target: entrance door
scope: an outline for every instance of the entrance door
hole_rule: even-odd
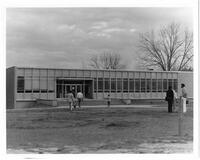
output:
[[[73,93],[75,97],[76,97],[76,96],[79,91],[83,93],[83,88],[82,90],[83,86],[82,84],[73,84],[75,85],[70,85],[72,93]]]
[[[74,96],[75,98],[77,93],[76,89],[76,85],[70,85],[72,93]]]
[[[84,86],[80,84],[75,87],[77,87],[76,91],[77,89],[77,92],[80,92],[78,91],[83,92],[82,90],[82,86]]]
[[[65,93],[64,98],[67,98],[67,95],[70,91],[70,85],[65,85],[64,89],[65,87]]]
[[[76,98],[77,92],[77,86],[81,86],[80,85],[72,84],[74,85],[70,84],[67,84],[63,85],[64,89],[63,98],[67,98],[67,95],[71,90],[72,92]]]
[[[71,91],[69,90],[73,91],[75,96],[77,95],[78,91],[81,91],[83,94],[85,99],[86,98],[90,98],[88,99],[92,98],[92,81],[90,80],[61,80],[58,79],[56,82],[57,91],[56,96],[56,98],[67,98],[67,94]]]

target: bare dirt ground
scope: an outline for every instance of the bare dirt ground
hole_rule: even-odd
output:
[[[66,108],[37,109],[17,110],[7,110],[7,153],[37,153],[41,154],[46,153],[54,153],[58,154],[71,153],[192,153],[193,147],[193,111],[191,107],[188,110],[183,119],[183,137],[178,137],[178,113],[167,113],[167,107],[137,107],[131,106],[127,107],[125,106],[117,107],[113,106],[112,108],[98,107],[83,108],[79,110],[71,111]]]

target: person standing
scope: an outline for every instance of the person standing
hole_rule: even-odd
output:
[[[108,94],[107,101],[107,106],[110,107],[111,101],[110,94]]]
[[[76,98],[75,88],[73,86],[71,91],[72,93],[74,98],[73,105],[74,109],[76,109],[76,102],[77,102],[75,98]]]
[[[186,85],[182,83],[181,86],[182,89],[181,94],[181,98],[183,102],[183,113],[186,113],[187,109],[186,107],[187,93],[185,86]]]
[[[169,88],[167,92],[166,93],[166,101],[168,101],[168,112],[171,113],[172,113],[172,107],[174,99],[174,93],[171,86],[169,86]]]
[[[70,91],[68,95],[69,108],[72,112],[72,107],[74,103],[74,96],[71,90]]]
[[[174,94],[174,98],[172,106],[173,106],[172,109],[173,113],[174,112],[178,111],[176,109],[177,97],[178,99],[176,91],[173,89],[172,89]]]
[[[83,93],[80,91],[79,90],[77,94],[78,104],[79,108],[81,108],[81,103],[83,100]]]

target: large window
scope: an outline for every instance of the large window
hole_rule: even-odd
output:
[[[146,91],[149,92],[151,92],[152,84],[151,86],[152,82],[151,84],[151,79],[147,79],[146,81],[147,85],[146,84],[147,88]]]
[[[47,79],[45,78],[41,78],[40,81],[40,90],[41,88],[42,92],[47,91],[48,87],[47,89]]]
[[[173,80],[172,79],[168,79],[168,88],[170,85],[173,89]]]
[[[39,85],[39,78],[33,78],[32,81],[32,88],[33,86],[32,90],[33,88],[33,93],[39,93],[39,88],[40,90]]]
[[[135,92],[140,92],[140,79],[135,79]]]
[[[24,82],[24,77],[22,76],[18,76],[17,79],[17,92],[19,93],[23,93],[24,91],[24,85],[25,87]]]
[[[116,90],[116,79],[115,78],[111,78],[111,92],[115,92]]]
[[[54,91],[55,85],[54,87],[55,83],[54,85],[54,79],[53,78],[49,78],[48,81],[48,92],[50,93],[54,92]]]
[[[32,79],[30,78],[26,78],[25,81],[25,92],[27,93],[31,93],[32,91]]]
[[[145,79],[141,79],[141,92],[145,92],[146,90],[146,84]]]
[[[98,92],[103,92],[103,78],[98,78]]]
[[[62,85],[59,84],[58,83],[56,87],[57,91],[57,96],[56,97],[58,98],[62,98]]]
[[[152,92],[157,92],[157,79],[152,79]]]
[[[158,79],[158,92],[162,92],[162,79]]]
[[[104,81],[105,86],[104,90],[105,92],[109,92],[110,90],[110,79],[109,78],[105,78]]]
[[[166,92],[168,90],[168,86],[167,79],[163,79],[163,92]]]
[[[123,92],[128,92],[128,80],[129,79],[125,78],[123,80]]]
[[[174,79],[174,89],[177,93],[178,91],[178,80],[176,79]]]
[[[134,92],[134,79],[129,79],[129,92]]]
[[[117,92],[122,92],[122,80],[123,79],[119,78],[117,80]]]
[[[94,92],[97,92],[97,80],[98,79],[94,78]]]

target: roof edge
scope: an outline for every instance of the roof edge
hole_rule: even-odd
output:
[[[164,73],[193,73],[193,71],[165,71],[149,70],[129,70],[131,69],[127,70],[123,69],[124,70],[119,69],[115,70],[109,69],[84,69],[72,68],[74,69],[70,68],[72,69],[66,68],[55,68],[39,67],[23,67],[14,66],[6,68],[7,69],[11,68],[24,69],[42,69],[57,70],[74,70],[78,71],[76,70],[89,71],[107,71],[122,72],[148,72],[153,73],[151,72]]]

